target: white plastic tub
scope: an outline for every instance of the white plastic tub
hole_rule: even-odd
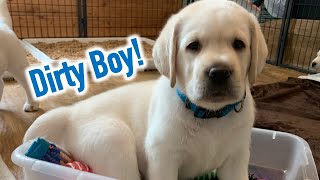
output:
[[[40,42],[49,43],[55,43],[59,42],[76,40],[83,43],[87,43],[91,41],[98,42],[102,42],[110,40],[127,40],[127,37],[102,37],[100,38],[49,38],[29,39],[24,39],[22,40],[26,47],[26,48],[31,54],[42,62],[47,63],[54,62],[54,60],[53,60],[43,52],[34,46],[32,44]],[[143,70],[152,70],[156,69],[154,64],[153,59],[146,59],[146,66]],[[149,38],[140,37],[140,40],[152,46],[154,45],[154,40],[148,39]]]
[[[258,176],[262,175],[265,180],[319,180],[314,160],[310,148],[306,141],[299,137],[291,134],[267,130],[257,129],[253,129],[250,165],[250,172]],[[19,146],[12,154],[12,161],[19,166],[26,168],[27,171],[32,171],[32,180],[58,180],[62,179],[71,180],[75,179],[106,180],[112,180],[109,178],[100,176],[75,170],[70,168],[57,165],[29,158],[24,155],[30,144],[30,143]]]
[[[292,134],[274,131],[253,128],[250,164],[250,171],[256,175],[263,174],[266,180],[319,180],[314,160],[312,154],[311,150],[307,142],[301,138],[297,136]],[[275,174],[282,176],[281,178],[272,176]]]
[[[47,162],[30,158],[24,155],[27,150],[30,146],[32,142],[28,142],[16,148],[12,154],[11,158],[14,163],[19,166],[25,168],[26,171],[28,171],[28,180],[115,180],[115,179],[102,176],[86,172],[81,171],[67,167]]]

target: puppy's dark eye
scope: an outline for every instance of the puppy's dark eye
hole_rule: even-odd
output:
[[[233,48],[237,50],[241,50],[245,48],[245,45],[243,41],[237,39],[235,40],[234,40],[233,44]]]
[[[197,41],[195,41],[191,43],[187,46],[187,49],[194,51],[196,51],[200,50],[201,46],[199,42]]]

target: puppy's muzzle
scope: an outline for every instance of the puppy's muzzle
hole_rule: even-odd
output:
[[[206,73],[211,83],[218,85],[225,84],[230,77],[232,73],[232,71],[226,66],[218,65],[220,66],[214,66],[208,69]]]
[[[205,83],[203,83],[203,90],[202,94],[206,101],[212,101],[216,102],[225,100],[226,98],[230,98],[235,96],[236,95],[234,89],[235,84],[234,83],[232,79],[233,74],[233,70],[228,66],[224,64],[217,64],[215,65],[210,67],[206,69],[204,74],[205,78]]]

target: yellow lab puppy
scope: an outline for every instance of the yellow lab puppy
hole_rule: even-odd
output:
[[[25,134],[24,142],[41,136],[60,145],[73,154],[75,158],[89,165],[95,173],[123,180],[138,180],[142,177],[151,180],[168,180],[187,179],[195,177],[216,169],[221,180],[248,180],[248,169],[250,137],[255,115],[254,103],[249,88],[264,66],[268,51],[261,29],[255,17],[234,2],[223,0],[203,0],[191,4],[170,18],[156,41],[153,51],[153,55],[156,66],[163,76],[159,80],[137,83],[121,87],[98,95],[68,107],[62,107],[51,111],[38,118]]]
[[[311,69],[316,70],[314,71],[320,72],[320,49],[317,54],[317,57],[312,61],[311,65]]]

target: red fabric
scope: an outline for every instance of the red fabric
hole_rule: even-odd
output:
[[[68,167],[82,171],[88,172],[92,172],[90,168],[87,165],[80,162],[75,161],[71,163],[67,163],[66,166]]]

